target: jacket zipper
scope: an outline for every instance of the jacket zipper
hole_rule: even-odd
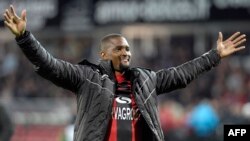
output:
[[[147,120],[149,119],[145,118],[146,116],[144,113],[144,112],[141,107],[138,103],[139,103],[138,100],[138,96],[139,96],[137,92],[135,90],[135,82],[137,81],[135,81],[137,78],[134,79],[135,78],[132,79],[131,77],[131,82],[133,79],[132,89],[133,90],[132,93],[134,92],[135,100],[139,110],[141,113],[146,122],[146,123],[154,135],[155,135],[155,133],[152,128],[153,128],[155,127],[151,127],[149,123],[151,122],[149,121]]]
[[[149,122],[150,123],[150,121],[148,121],[147,117],[146,119],[147,115],[146,116],[140,105],[137,104],[137,105],[139,109],[139,110],[141,113],[146,122],[146,123],[152,132],[154,134],[155,134],[154,130],[151,128],[155,128],[151,126],[150,126]],[[137,97],[138,95],[135,91],[136,95],[135,93],[135,99],[136,103],[138,103]]]
[[[109,126],[110,120],[112,116],[112,109],[114,98],[116,96],[112,95],[111,96],[112,98],[111,99],[110,108],[109,106],[108,113],[108,118],[106,119],[107,123],[106,128],[104,130],[105,136],[104,134],[103,140],[105,140],[107,134],[107,130]],[[114,84],[113,89],[114,94],[115,94],[115,90],[114,92],[115,88],[115,84],[114,82],[113,86]]]

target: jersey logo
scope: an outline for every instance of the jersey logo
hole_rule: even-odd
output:
[[[120,103],[121,104],[130,104],[131,103],[131,99],[127,97],[124,97],[120,96],[116,98],[116,102]]]

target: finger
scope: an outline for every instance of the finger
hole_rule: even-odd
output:
[[[11,15],[8,9],[6,9],[5,12],[9,19],[11,19]]]
[[[243,39],[234,44],[234,47],[236,47],[241,44],[245,42],[246,40],[247,39]]]
[[[10,7],[12,15],[13,13],[14,18],[19,19],[19,18],[16,13],[14,8],[12,4]]]
[[[12,28],[11,24],[6,21],[4,21],[5,26],[6,26],[11,29]]]
[[[9,23],[11,23],[11,19],[5,14],[4,15],[5,22],[6,21]]]
[[[246,35],[244,34],[238,37],[232,41],[234,44],[246,37]]]
[[[237,32],[235,33],[230,37],[226,40],[229,41],[230,41],[237,37],[240,33],[241,32]]]
[[[240,46],[242,47],[235,48],[235,52],[245,49],[245,46]]]
[[[27,21],[26,13],[26,9],[24,10],[22,10],[21,17],[24,21]]]
[[[11,14],[13,14],[14,16],[15,12],[13,5],[10,5],[10,10]]]
[[[222,32],[219,32],[218,41],[221,42],[223,41],[223,37]]]

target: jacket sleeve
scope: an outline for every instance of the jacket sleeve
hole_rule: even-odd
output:
[[[17,43],[25,55],[31,62],[34,66],[36,72],[41,76],[59,86],[72,91],[76,92],[78,88],[80,83],[84,78],[87,74],[88,69],[84,67],[84,70],[82,65],[74,65],[68,62],[58,59],[55,58],[45,50],[42,46],[29,31],[25,31],[24,35],[18,38],[16,38]]]
[[[167,69],[163,69],[156,72],[157,81],[156,88],[158,94],[169,92],[179,88],[183,88],[187,86],[190,82],[196,78],[202,73],[208,71],[219,64],[220,62],[220,57],[216,49],[214,49],[210,51],[195,59],[185,63],[179,66]]]

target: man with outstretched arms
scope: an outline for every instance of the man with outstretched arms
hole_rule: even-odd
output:
[[[25,10],[23,10],[20,17],[16,15],[14,8],[11,6],[4,13],[5,24],[16,37],[17,43],[25,55],[35,67],[35,71],[41,76],[59,86],[69,90],[75,93],[77,98],[77,115],[75,123],[74,137],[74,141],[164,141],[163,133],[160,125],[157,104],[157,96],[180,88],[183,88],[202,73],[208,71],[219,64],[221,59],[241,50],[246,47],[240,45],[246,41],[245,35],[237,32],[224,41],[221,31],[219,35],[216,48],[209,51],[201,56],[179,66],[160,70],[156,72],[148,69],[137,68],[130,68],[131,56],[130,47],[125,37],[119,34],[111,34],[104,37],[100,43],[100,56],[101,60],[99,64],[93,64],[85,60],[78,64],[72,64],[68,62],[54,58],[51,54],[49,54],[30,32],[26,30],[27,19]]]

